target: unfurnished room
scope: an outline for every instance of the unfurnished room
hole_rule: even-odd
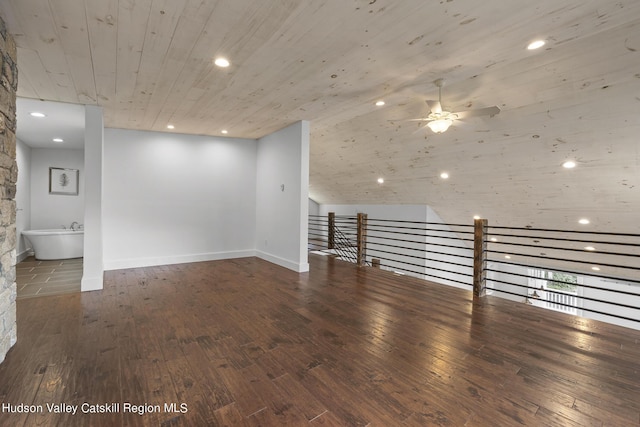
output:
[[[0,426],[639,426],[640,419],[640,3],[636,0],[445,1],[403,0],[0,0]]]

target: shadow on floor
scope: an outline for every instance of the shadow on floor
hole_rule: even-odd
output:
[[[80,292],[83,267],[83,258],[68,259],[62,260],[38,260],[33,257],[29,257],[16,265],[17,299]]]

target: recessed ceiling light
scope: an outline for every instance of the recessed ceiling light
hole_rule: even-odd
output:
[[[175,126],[171,124],[168,124],[167,127],[167,129],[175,129]]]
[[[578,221],[578,222],[583,225],[586,225],[590,223],[589,219],[583,218]]]
[[[382,100],[380,100],[376,102],[375,105],[378,106],[384,106],[385,104],[386,103]]]
[[[575,167],[576,165],[575,161],[569,160],[567,161],[566,161],[561,165],[565,168],[570,169]]]
[[[590,251],[595,251],[595,247],[591,246],[586,246],[588,247],[584,247],[585,250]]]
[[[492,242],[497,242],[498,240],[498,239],[494,237],[490,239]]]
[[[593,265],[592,270],[596,271],[600,271],[600,267],[594,266]]]
[[[378,178],[377,181],[379,184],[383,184],[384,183],[384,179],[382,178]]]
[[[41,118],[43,118],[47,116],[43,113],[39,112],[31,112],[30,115],[34,117]]]
[[[528,51],[529,50],[534,50],[539,48],[545,45],[546,42],[543,40],[537,40],[532,42],[527,46]]]
[[[53,142],[61,143],[65,141],[61,138],[55,138],[54,137]]]
[[[449,178],[449,174],[446,172],[442,172],[440,175],[441,178],[443,179],[447,179]]]
[[[511,259],[511,256],[509,255],[505,255],[506,260],[507,259]]]
[[[482,218],[478,215],[476,215],[472,218],[475,220],[478,220]]]
[[[228,131],[225,129],[224,129],[220,131],[222,132],[220,133],[224,134],[228,134]]]
[[[224,68],[228,67],[230,64],[230,63],[227,59],[222,57],[217,57],[214,62],[216,66]]]

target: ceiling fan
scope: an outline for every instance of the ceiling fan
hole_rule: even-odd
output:
[[[475,116],[488,115],[491,117],[501,112],[499,107],[495,106],[472,110],[453,112],[443,110],[441,100],[441,91],[444,84],[444,79],[438,79],[433,82],[439,88],[439,94],[438,101],[427,100],[426,102],[429,106],[430,110],[430,114],[424,118],[413,119],[410,121],[428,121],[426,125],[435,133],[443,133],[448,129],[455,120],[463,119]]]

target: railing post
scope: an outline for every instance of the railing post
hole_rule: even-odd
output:
[[[487,247],[486,240],[487,229],[488,223],[486,219],[476,219],[474,222],[474,266],[473,289],[474,297],[481,297],[485,295],[486,291],[486,251]]]
[[[328,249],[334,249],[335,247],[335,212],[329,212],[328,215]]]
[[[367,218],[367,214],[359,213],[357,215],[357,262],[358,266],[366,266],[366,238]]]

